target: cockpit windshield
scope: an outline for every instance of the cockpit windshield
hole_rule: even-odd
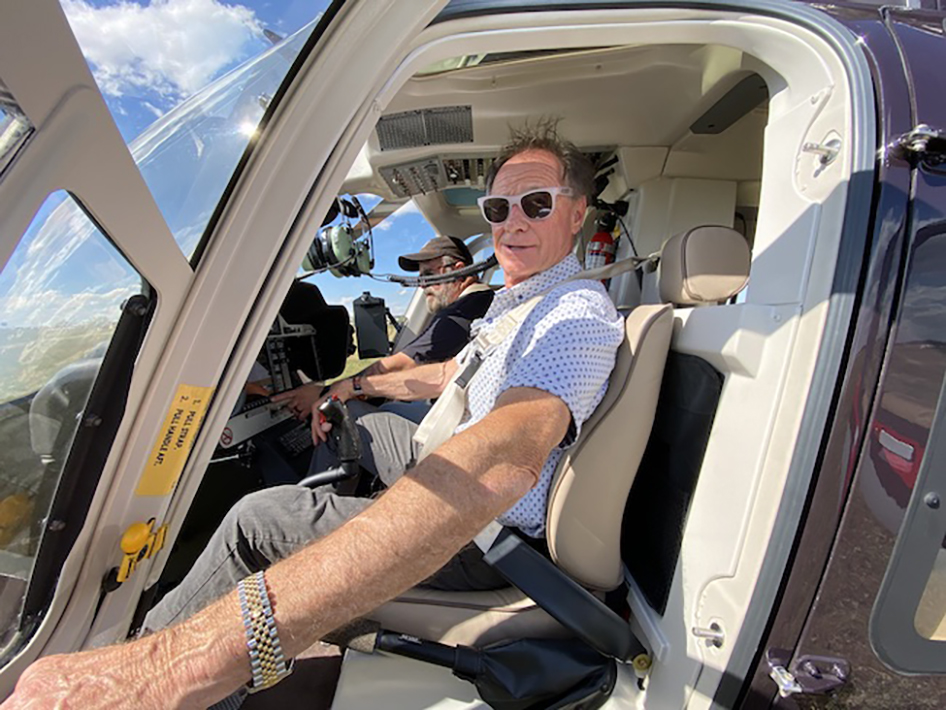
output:
[[[133,156],[179,246],[187,257],[191,257],[246,148],[254,138],[265,111],[313,27],[311,23],[284,42],[272,47],[256,58],[232,71],[170,113],[160,118],[128,145]]]
[[[306,24],[286,38],[268,27],[299,22],[299,18],[262,18],[264,8],[232,7],[213,2],[222,19],[195,16],[189,22],[231,22],[233,41],[224,47],[217,38],[225,28],[204,37],[211,46],[200,48],[202,58],[218,51],[225,55],[206,59],[188,70],[200,74],[197,78],[173,68],[183,61],[166,54],[131,46],[127,59],[104,47],[110,33],[116,34],[129,23],[157,23],[155,30],[179,31],[193,45],[193,27],[180,28],[156,6],[104,6],[101,11],[138,13],[133,17],[123,18],[124,24],[110,15],[97,17],[96,33],[88,28],[88,13],[96,10],[70,0],[64,0],[63,6],[115,120],[124,136],[135,135],[150,117],[159,117],[129,142],[129,149],[176,241],[186,257],[192,258],[213,214],[248,146],[256,137],[259,123],[317,22],[327,0],[310,4]],[[133,33],[126,43],[146,43],[147,36]],[[189,45],[185,42],[177,49],[187,55]],[[120,58],[129,65],[121,68]],[[255,58],[240,62],[255,53]],[[200,84],[212,80],[205,88]]]

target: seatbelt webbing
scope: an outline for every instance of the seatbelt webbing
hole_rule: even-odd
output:
[[[451,437],[466,411],[467,388],[487,356],[509,335],[518,329],[545,294],[541,294],[509,311],[488,333],[482,332],[473,339],[472,353],[466,364],[450,381],[442,394],[424,418],[412,439],[422,447],[417,462],[422,460]]]
[[[419,462],[450,438],[461,421],[466,410],[468,386],[484,361],[499,344],[516,332],[532,311],[550,291],[565,283],[580,280],[602,280],[629,271],[656,260],[657,254],[646,257],[634,257],[601,267],[585,270],[539,294],[508,312],[487,332],[481,331],[473,341],[472,353],[466,365],[456,373],[434,405],[424,418],[412,438],[420,447]]]

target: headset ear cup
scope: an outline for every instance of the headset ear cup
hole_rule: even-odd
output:
[[[364,275],[369,273],[373,265],[369,244],[364,242],[360,242],[355,247],[356,255],[351,264],[351,268],[354,276]]]

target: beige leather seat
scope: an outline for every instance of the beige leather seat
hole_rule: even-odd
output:
[[[560,463],[550,489],[547,517],[547,540],[552,560],[572,578],[591,591],[611,591],[622,582],[620,531],[626,500],[650,434],[673,325],[673,313],[671,305],[652,305],[635,308],[626,319],[626,338],[619,349],[605,398],[583,427],[580,439]],[[507,639],[567,636],[568,632],[520,590],[511,587],[491,592],[445,592],[416,588],[378,609],[371,616],[386,629],[448,644],[480,646]],[[669,303],[724,301],[745,286],[748,273],[748,248],[744,239],[731,229],[713,227],[688,231],[669,240],[662,253],[660,270],[661,290]]]

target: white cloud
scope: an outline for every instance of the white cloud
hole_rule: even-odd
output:
[[[161,109],[151,103],[147,101],[142,102],[143,107],[153,113],[157,118],[161,118],[165,112]]]
[[[125,0],[106,7],[94,7],[85,0],[62,0],[62,5],[86,57],[92,65],[94,75],[103,93],[117,96],[149,88],[164,96],[182,99],[203,87],[236,61],[246,57],[253,41],[261,36],[262,28],[253,11],[241,5],[228,5],[216,0],[153,0],[144,6]]]
[[[400,207],[395,213],[398,217],[412,214],[420,214],[420,210],[415,201],[414,200],[410,200]]]
[[[395,221],[408,215],[415,214],[420,214],[420,210],[413,200],[409,200],[375,227],[374,228],[375,231],[389,231],[394,225]]]
[[[11,279],[9,287],[0,296],[0,311],[8,325],[61,327],[103,320],[114,323],[118,316],[117,304],[140,289],[140,278],[117,254],[74,201],[67,199],[52,210],[44,222],[19,245],[18,250],[22,255],[5,275]]]
[[[15,296],[0,300],[4,313],[14,317],[16,326],[61,328],[92,323],[106,324],[116,322],[120,315],[120,304],[131,296],[140,291],[140,285],[127,283],[107,291],[71,293],[50,289],[35,293],[31,293],[29,297]]]

